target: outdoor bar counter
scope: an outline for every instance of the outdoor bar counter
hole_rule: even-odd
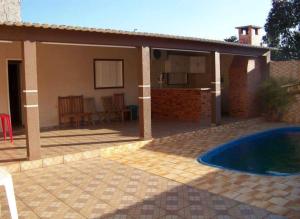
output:
[[[170,119],[184,121],[192,121],[199,122],[203,120],[210,120],[211,114],[211,92],[210,88],[151,88],[151,100],[152,119]]]

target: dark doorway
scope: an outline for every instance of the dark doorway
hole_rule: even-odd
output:
[[[8,73],[9,91],[10,109],[12,125],[15,127],[19,127],[22,126],[22,122],[21,101],[21,76],[20,72],[21,62],[19,61],[9,61],[8,64]]]

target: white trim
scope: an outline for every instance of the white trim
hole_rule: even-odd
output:
[[[34,104],[36,105],[24,105],[25,108],[34,108],[38,107],[38,104]]]
[[[193,50],[187,49],[179,49],[165,48],[151,48],[154,49],[160,50],[171,51],[178,51],[187,52],[202,53],[210,53],[210,51]]]
[[[109,45],[103,45],[93,44],[89,44],[73,43],[67,43],[51,42],[39,42],[42,44],[52,45],[56,45],[73,46],[78,46],[95,47],[104,47],[119,48],[136,49],[136,47],[132,46],[125,46]]]
[[[140,99],[151,99],[151,97],[149,96],[145,97],[137,97]]]
[[[221,94],[221,91],[211,91],[211,93],[220,94]]]
[[[200,88],[201,91],[207,91],[211,90],[211,88]]]
[[[213,81],[215,82],[210,82],[213,84],[221,84],[221,81]]]
[[[236,53],[227,53],[229,52],[225,53],[227,52],[223,52],[219,54],[221,55],[223,55],[221,54],[226,55],[240,56],[245,57],[260,57],[257,55],[247,55]]]
[[[13,43],[13,41],[4,40],[0,40],[0,43]]]
[[[138,87],[144,88],[145,87],[149,87],[150,89],[150,85],[138,85]]]
[[[23,90],[23,93],[38,93],[38,90]]]

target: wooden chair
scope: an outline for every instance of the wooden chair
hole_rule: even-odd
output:
[[[69,96],[67,97],[58,97],[58,102],[59,120],[59,125],[61,126],[67,123],[67,122],[71,122],[73,121],[75,117],[72,112],[72,102],[70,97]]]
[[[113,98],[112,96],[104,96],[102,97],[101,98],[102,102],[104,111],[104,116],[105,120],[111,121],[113,119],[117,116],[117,112],[114,107]]]
[[[86,117],[89,125],[90,124],[91,126],[92,122],[91,117],[92,117],[92,113],[86,112],[84,110],[84,99],[82,95],[80,96],[71,96],[72,100],[72,104],[73,114],[77,115],[76,116],[75,123],[76,121],[76,127],[79,127],[81,121],[85,121]]]
[[[89,98],[84,98],[84,112],[92,114],[91,115],[91,117],[96,116],[98,117],[98,121],[100,121],[102,117],[103,119],[104,113],[104,112],[97,111],[96,107],[95,98],[91,97],[87,97]],[[93,119],[92,117],[92,121],[94,121]]]
[[[125,121],[125,115],[126,113],[129,114],[130,118],[131,121],[132,119],[132,115],[130,109],[127,108],[125,104],[125,98],[124,93],[118,93],[114,94],[114,108],[117,113],[123,122]]]
[[[58,97],[58,101],[59,119],[59,125],[61,126],[65,124],[67,122],[71,123],[75,121],[76,127],[79,127],[82,120],[83,119],[88,118],[88,122],[91,123],[91,113],[85,113],[84,111],[83,100],[83,96],[67,96],[65,97]]]

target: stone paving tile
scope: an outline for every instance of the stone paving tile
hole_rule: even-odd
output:
[[[130,209],[129,213],[130,217],[138,219],[139,218],[159,218],[163,217],[166,213],[166,211],[161,208],[157,207],[153,202],[146,200],[141,203]]]
[[[222,218],[240,218],[241,215],[247,218],[257,218],[270,215],[269,211],[238,202],[228,198],[205,191],[171,180],[127,166],[130,174],[119,174],[125,169],[117,170],[121,165],[120,163],[102,158],[103,159],[89,159],[84,162],[80,161],[65,165],[65,164],[39,169],[31,170],[21,173],[13,174],[16,194],[18,202],[18,208],[21,218],[213,218],[217,217]],[[2,192],[0,198],[2,209],[2,218],[9,218],[6,200]],[[85,167],[90,167],[92,163],[98,167],[84,173]],[[126,182],[126,186],[122,186],[112,183],[113,180],[120,182]],[[102,173],[110,177],[99,177]],[[139,188],[136,190],[127,189],[136,187]],[[66,175],[61,171],[67,171]],[[112,168],[110,172],[109,165]]]
[[[42,157],[45,158],[50,158],[72,153],[76,153],[81,152],[120,145],[135,142],[138,140],[138,122],[127,122],[125,123],[117,123],[101,124],[90,127],[83,127],[79,129],[49,129],[41,131]],[[7,142],[0,141],[0,147],[2,150],[0,157],[1,164],[7,164],[8,159],[26,159],[26,138],[20,129],[15,133],[14,140],[14,146]],[[193,122],[186,123],[173,121],[174,122],[160,121],[153,121],[153,133],[154,137],[162,137],[178,133],[182,133],[194,131],[205,128]],[[48,159],[46,160],[45,165],[60,163],[62,158]],[[230,119],[225,123],[234,122],[234,120]]]
[[[114,123],[106,123],[95,125],[95,126],[76,128],[71,127],[63,129],[52,128],[48,128],[41,131],[41,141],[42,149],[41,147],[42,158],[48,158],[44,164],[45,166],[50,165],[59,164],[63,162],[62,155],[66,155],[83,152],[85,153],[77,156],[89,158],[94,155],[95,157],[95,152],[91,153],[88,151],[104,148],[118,146],[133,143],[139,141],[138,121],[132,121],[130,122],[122,123],[118,122]],[[0,147],[1,151],[0,158],[0,165],[5,165],[10,164],[14,161],[19,160],[26,160],[27,155],[26,152],[26,137],[23,130],[17,130],[14,134],[14,142],[13,146],[10,142],[4,142],[0,137]],[[161,137],[173,134],[194,131],[204,127],[199,127],[198,123],[190,122],[171,122],[153,121],[154,137]],[[74,156],[67,156],[65,160],[71,160],[75,159]],[[225,122],[235,122],[231,119]],[[54,159],[49,159],[54,157]]]
[[[208,208],[202,205],[198,204],[192,204],[185,208],[180,210],[178,213],[181,216],[179,217],[186,218],[201,219],[208,218],[212,218],[216,216],[217,212],[210,208]]]
[[[188,185],[198,189],[206,191],[241,202],[265,209],[274,213],[293,218],[300,218],[300,212],[299,208],[300,204],[300,176],[278,177],[270,177],[244,174],[231,171],[226,171],[196,163],[197,156],[215,146],[238,137],[262,130],[281,126],[284,124],[272,123],[266,123],[256,120],[250,121],[232,124],[200,130],[196,132],[175,136],[172,138],[156,139],[151,143],[133,152],[125,152],[104,156],[104,157],[126,165]]]
[[[282,125],[261,122],[256,119],[244,122],[221,126],[161,139],[156,139],[151,143],[140,149],[128,152],[122,151],[112,154],[108,153],[99,158],[78,161],[46,167],[41,169],[35,169],[13,174],[14,183],[18,207],[21,218],[284,218],[300,218],[300,177],[265,177],[220,170],[199,164],[194,160],[198,155],[219,144],[246,134],[272,127]],[[8,210],[4,194],[1,190],[0,201],[2,209],[2,218],[8,218]],[[65,137],[60,131],[46,133],[45,137],[61,135],[57,142]],[[74,136],[78,135],[78,131],[69,130],[66,134]],[[86,141],[89,137],[85,136],[82,141]],[[93,134],[98,133],[93,130],[89,130]],[[67,151],[74,151],[72,147]],[[85,145],[84,150],[90,147]]]
[[[66,161],[71,160],[78,159],[78,156],[85,156],[82,154],[78,154],[76,158],[74,155],[67,156],[67,155],[92,150],[116,146],[124,144],[133,143],[139,141],[138,132],[138,123],[134,122],[130,122],[126,123],[120,123],[102,124],[91,127],[83,127],[79,129],[70,128],[68,129],[49,129],[41,132],[41,143],[42,147],[41,150],[42,158],[49,158],[45,161],[45,165],[51,165],[61,163],[63,162],[62,157],[51,159],[50,158],[62,155],[66,155]],[[1,151],[0,158],[0,165],[6,165],[18,160],[26,160],[27,156],[26,149],[26,135],[21,131],[14,132],[14,144],[2,141],[2,136],[0,136],[0,147]],[[32,161],[27,163],[29,164],[24,163],[24,168],[28,168],[28,165],[33,165]],[[35,164],[35,166],[43,164]]]

